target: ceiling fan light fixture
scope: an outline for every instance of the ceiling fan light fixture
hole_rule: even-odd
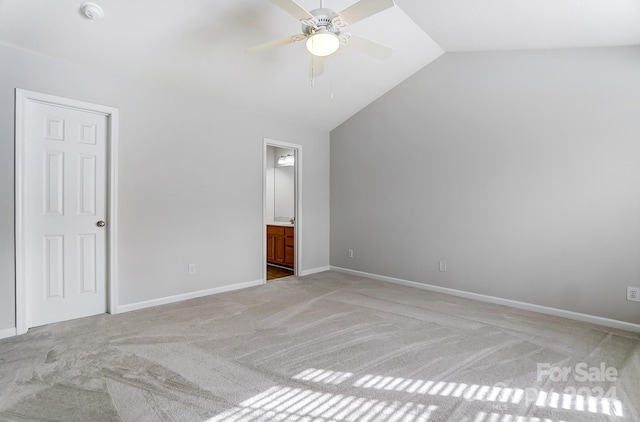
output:
[[[321,29],[316,32],[307,39],[306,46],[307,50],[312,54],[316,56],[323,57],[328,56],[336,52],[340,46],[340,42],[338,38],[335,34],[330,32],[325,29]]]

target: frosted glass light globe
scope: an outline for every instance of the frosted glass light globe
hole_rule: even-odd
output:
[[[336,35],[323,29],[321,29],[310,37],[308,39],[306,43],[307,50],[313,55],[322,57],[330,55],[334,53],[338,50],[340,43]]]

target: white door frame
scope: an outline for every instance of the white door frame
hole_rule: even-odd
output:
[[[24,334],[30,328],[26,326],[27,317],[25,271],[25,256],[24,227],[27,222],[24,213],[24,197],[27,186],[25,186],[24,170],[25,148],[27,132],[27,105],[32,102],[105,115],[108,121],[107,126],[106,167],[107,173],[107,220],[106,235],[107,243],[106,247],[107,263],[106,269],[107,305],[108,313],[117,313],[117,231],[117,185],[118,109],[114,108],[16,88],[15,119],[15,238],[16,266],[16,328],[17,334]]]
[[[262,173],[263,183],[263,206],[262,243],[263,283],[265,285],[267,280],[266,267],[267,254],[266,245],[267,240],[266,229],[266,181],[267,159],[267,147],[269,146],[290,149],[294,150],[295,165],[294,166],[294,188],[295,204],[294,217],[295,221],[294,240],[294,275],[299,276],[302,272],[300,266],[301,261],[302,239],[302,202],[301,198],[302,186],[302,145],[285,142],[267,138],[264,138],[263,149],[263,169]]]

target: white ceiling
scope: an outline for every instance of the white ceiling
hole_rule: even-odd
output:
[[[446,51],[554,48],[631,45],[640,44],[640,0],[397,0],[396,6],[349,27],[347,31],[394,47],[394,57],[381,61],[344,47],[328,60],[324,75],[316,79],[313,88],[309,77],[309,57],[302,42],[289,45],[258,55],[247,55],[244,50],[254,45],[300,33],[300,23],[267,0],[135,0],[93,0],[105,10],[105,19],[91,22],[80,15],[80,0],[0,0],[0,42],[112,71],[119,75],[171,85],[190,93],[213,96],[221,102],[235,104],[268,116],[282,116],[317,129],[330,130]],[[325,6],[340,12],[356,0],[325,0]],[[298,0],[307,9],[317,8],[320,0]]]
[[[397,4],[446,51],[473,51],[572,48],[640,45],[640,0],[396,0]]]

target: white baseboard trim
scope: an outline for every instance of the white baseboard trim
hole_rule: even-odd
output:
[[[319,267],[301,271],[301,272],[300,276],[304,276],[314,274],[331,270],[331,267],[329,266],[325,266],[323,267]]]
[[[0,339],[11,337],[13,337],[17,335],[17,331],[16,328],[9,328],[5,329],[0,329]]]
[[[166,297],[139,302],[123,305],[119,305],[117,309],[117,313],[121,313],[153,307],[201,297],[236,290],[252,287],[265,284],[263,279],[239,283],[203,290]]]
[[[586,314],[518,301],[464,291],[401,279],[385,276],[339,267],[331,266],[331,270],[344,273],[416,288],[485,302],[551,315],[618,329],[640,333],[640,325],[627,322]]]

